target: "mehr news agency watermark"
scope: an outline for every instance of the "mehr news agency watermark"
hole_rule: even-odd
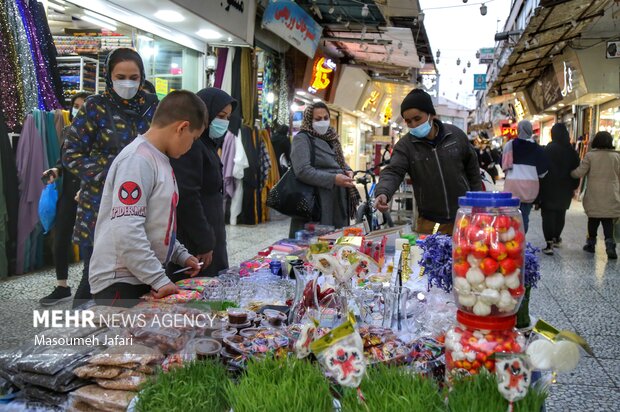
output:
[[[152,330],[168,328],[181,329],[204,328],[212,328],[217,315],[204,313],[196,314],[162,313],[158,314],[130,313],[123,312],[117,313],[96,314],[89,310],[33,310],[33,328],[43,327],[49,330],[75,328],[87,328],[94,330],[106,327],[110,330],[132,328],[148,328]],[[35,335],[34,342],[35,346],[128,346],[133,344],[133,338],[119,335],[112,336],[106,335],[102,337],[91,335],[84,337],[56,336],[47,336],[43,333]]]

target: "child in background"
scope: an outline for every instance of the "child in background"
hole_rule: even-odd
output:
[[[89,279],[92,292],[97,304],[130,307],[138,303],[140,297],[150,292],[158,299],[178,292],[178,287],[167,278],[164,268],[169,261],[192,269],[188,272],[193,276],[200,272],[199,260],[191,255],[176,239],[176,207],[178,203],[178,188],[168,157],[177,159],[189,150],[205,129],[207,110],[201,99],[189,91],[180,90],[171,92],[159,103],[150,128],[144,135],[140,135],[119,153],[110,168],[105,184],[94,237],[94,250],[91,262]]]

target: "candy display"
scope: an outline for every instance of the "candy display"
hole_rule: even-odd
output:
[[[216,284],[219,282],[217,278],[198,277],[194,278],[190,278],[181,280],[175,283],[181,289],[188,290],[192,290],[200,292],[203,292],[205,288],[211,285]]]
[[[181,290],[179,293],[166,296],[162,298],[155,298],[153,295],[149,294],[143,296],[143,299],[149,302],[155,301],[170,304],[182,303],[186,303],[192,301],[201,299],[202,295],[199,291],[195,290]],[[203,288],[207,286],[206,284]]]
[[[496,353],[522,353],[525,349],[525,338],[514,329],[516,317],[490,318],[483,318],[460,311],[456,313],[458,324],[448,331],[445,338],[446,358],[446,373],[448,378],[462,374],[478,374],[482,368],[495,372],[495,360],[492,355]]]
[[[459,198],[460,208],[457,215],[453,237],[453,283],[456,301],[460,310],[479,316],[507,316],[515,314],[525,293],[524,278],[524,261],[525,237],[522,227],[522,220],[518,207],[520,202],[509,193],[487,192],[468,192],[467,196]]]

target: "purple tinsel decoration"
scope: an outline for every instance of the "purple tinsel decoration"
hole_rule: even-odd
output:
[[[538,257],[537,255],[540,253],[540,249],[532,246],[528,241],[526,246],[525,255],[525,269],[524,267],[525,285],[527,287],[532,287],[536,288],[541,276],[540,273],[540,267]]]
[[[428,281],[428,288],[434,287],[438,287],[449,293],[452,289],[452,239],[450,235],[435,234],[426,237],[420,245],[423,251],[421,260],[418,262],[424,269],[424,273],[427,277]],[[526,287],[537,287],[537,284],[540,279],[540,267],[537,255],[541,249],[533,247],[528,241],[525,251],[525,260],[524,275]]]
[[[449,293],[452,289],[452,239],[450,235],[435,234],[426,237],[421,245],[423,252],[422,257],[419,263],[424,268],[424,272],[427,276],[428,280],[428,289],[434,286],[438,287]]]

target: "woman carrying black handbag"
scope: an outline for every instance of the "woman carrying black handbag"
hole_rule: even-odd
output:
[[[299,181],[315,188],[320,208],[320,224],[331,225],[340,228],[349,224],[351,217],[355,216],[355,210],[360,201],[360,197],[354,183],[352,170],[345,162],[339,138],[334,129],[330,127],[330,115],[329,110],[325,104],[319,102],[306,107],[300,132],[293,139],[291,154],[292,168],[296,177]],[[293,238],[298,230],[303,229],[304,225],[310,221],[308,218],[293,217],[290,225],[289,237]]]

